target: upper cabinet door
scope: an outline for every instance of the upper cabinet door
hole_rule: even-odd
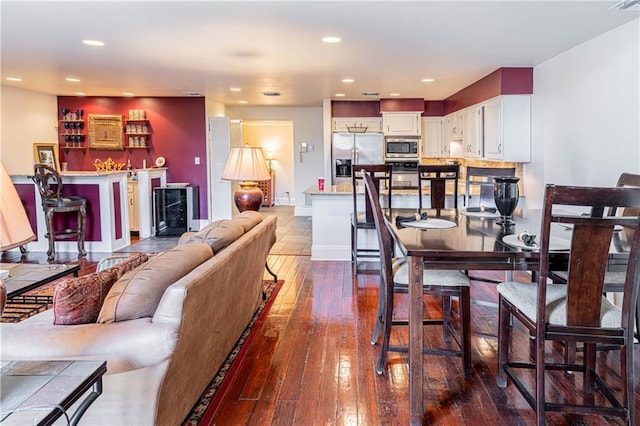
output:
[[[461,110],[450,114],[445,117],[446,121],[446,137],[449,141],[462,142],[464,138],[464,126],[466,110]]]
[[[423,157],[449,157],[449,143],[443,134],[443,119],[440,117],[424,117],[422,120],[422,139],[423,143],[422,154]]]
[[[493,160],[512,162],[531,162],[531,95],[503,95],[483,103],[484,113],[483,119],[484,125],[484,138],[485,158]]]
[[[388,113],[383,113],[383,134],[390,136],[421,136],[421,122],[420,124],[421,113],[417,112],[392,112]]]
[[[483,132],[482,107],[476,105],[465,110],[466,112],[465,125],[466,123],[463,145],[463,156],[469,158],[483,158]]]

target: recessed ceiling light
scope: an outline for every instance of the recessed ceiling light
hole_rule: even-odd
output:
[[[123,92],[123,94],[122,92],[123,96],[131,97],[135,96],[134,93],[128,92]]]
[[[236,87],[231,87],[229,90],[233,92],[239,92],[243,89]]]
[[[397,97],[400,96],[400,93],[390,93],[389,95],[393,97]]]
[[[432,78],[424,78],[420,81],[427,83],[428,82],[432,82],[436,81]]]
[[[75,92],[74,94],[77,96],[86,96],[86,93],[84,92]]]
[[[87,45],[92,46],[104,46],[104,42],[96,40],[83,40],[82,42]]]
[[[354,81],[355,80],[350,78],[349,78],[342,79],[342,82],[345,83],[353,83]]]
[[[11,81],[19,82],[23,80],[22,79],[18,77],[7,77],[6,80]]]
[[[335,96],[338,97],[344,97],[347,96],[343,93],[336,93]]]
[[[326,36],[322,38],[322,41],[326,43],[337,43],[341,42],[341,38],[336,36]]]
[[[245,100],[240,100],[239,103],[242,104],[246,104],[249,102]]]
[[[80,79],[76,78],[68,77],[64,79],[67,81],[70,82],[80,82]]]
[[[264,94],[262,95],[270,97],[278,96],[281,96],[281,93],[276,91],[266,91],[262,93]]]

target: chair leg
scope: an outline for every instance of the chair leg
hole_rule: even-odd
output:
[[[54,211],[51,209],[45,209],[46,222],[48,242],[47,260],[52,262],[55,258],[55,236],[54,232],[53,219]]]
[[[507,376],[505,372],[505,367],[508,360],[509,343],[511,338],[511,326],[510,322],[511,316],[501,297],[499,297],[499,310],[498,358],[497,385],[502,388],[507,387]]]
[[[545,426],[545,419],[546,415],[545,406],[545,352],[544,354],[545,342],[544,337],[538,329],[535,338],[535,363],[536,367],[535,371],[536,381],[535,387],[536,387],[535,403],[536,421],[537,426]]]
[[[623,404],[628,410],[628,425],[636,425],[635,394],[635,382],[634,349],[632,338],[625,346],[621,348],[621,358],[622,374]]]
[[[383,374],[387,359],[393,315],[393,299],[394,297],[392,289],[385,289],[385,301],[381,327],[383,331],[382,341],[379,354],[377,369],[377,374]]]
[[[443,341],[447,343],[451,341],[451,296],[442,296],[442,310],[443,314],[442,316],[443,322],[442,320],[443,326]]]
[[[78,251],[78,257],[86,257],[87,253],[84,247],[85,236],[86,216],[86,207],[82,206],[78,213],[78,235],[77,239]]]
[[[585,343],[584,348],[583,361],[585,370],[583,376],[583,388],[586,393],[594,393],[594,382],[592,374],[591,375],[592,371],[595,371],[596,355],[596,345],[593,343]]]
[[[470,287],[463,287],[461,290],[461,294],[459,302],[460,315],[461,319],[461,330],[462,350],[463,354],[462,358],[465,377],[471,377],[472,373],[471,337],[470,321],[471,317],[470,306],[471,308],[470,293]]]
[[[371,342],[372,345],[376,345],[380,337],[381,325],[383,321],[384,309],[385,298],[384,293],[385,293],[382,275],[380,278],[380,283],[381,283],[379,292],[377,313],[376,314],[376,319],[372,335]]]

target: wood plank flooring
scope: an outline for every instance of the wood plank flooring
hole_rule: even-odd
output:
[[[305,247],[310,244],[310,222],[292,216],[292,211],[277,207],[264,210],[265,214],[279,214],[278,238],[291,238],[297,245],[281,245],[268,259],[271,269],[285,282],[257,336],[251,343],[242,364],[211,419],[212,425],[408,425],[408,365],[406,354],[391,353],[384,375],[376,375],[375,368],[378,348],[370,343],[377,303],[378,279],[376,274],[359,275],[353,282],[349,262],[311,262]],[[427,424],[444,425],[490,424],[495,425],[534,425],[534,413],[512,384],[502,390],[495,385],[497,361],[497,308],[472,304],[473,377],[463,378],[460,359],[425,355],[425,416]],[[623,424],[618,420],[599,417],[549,414],[546,421],[551,425],[596,425]],[[598,353],[598,364],[613,378],[619,377],[619,356],[617,351]],[[495,285],[474,280],[472,284],[472,299],[496,302]],[[553,377],[550,395],[581,380],[579,374],[574,378],[558,375]],[[529,340],[523,328],[516,324],[514,331],[515,346],[524,354],[528,354]],[[110,253],[91,253],[82,262],[82,274],[93,272],[98,261]],[[425,343],[431,345],[442,345],[441,328],[429,327],[425,332]],[[46,253],[29,253],[21,260],[46,264]],[[2,254],[2,262],[21,262],[20,256],[12,252]],[[636,395],[640,395],[640,356],[636,356]],[[75,253],[59,253],[58,262],[76,262]],[[407,331],[395,330],[393,340],[407,342]],[[398,296],[399,314],[407,312],[406,297]],[[434,316],[439,314],[437,301],[425,300]],[[517,278],[527,280],[528,276],[516,273]],[[640,413],[640,402],[636,400],[636,408]]]

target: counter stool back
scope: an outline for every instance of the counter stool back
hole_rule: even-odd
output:
[[[45,215],[46,228],[47,232],[45,236],[48,240],[49,247],[47,253],[49,262],[55,260],[55,241],[66,240],[72,238],[77,238],[78,253],[78,257],[84,257],[87,253],[84,247],[86,216],[86,199],[78,196],[62,196],[63,182],[62,176],[53,168],[45,164],[36,164],[34,167],[34,174],[31,178],[36,184],[42,200],[42,205]],[[76,211],[77,217],[76,227],[57,230],[54,227],[54,213],[67,213]]]
[[[487,207],[495,207],[494,194],[494,186],[493,177],[514,177],[516,171],[515,167],[511,168],[485,167],[467,167],[466,170],[464,206],[469,207],[471,202],[471,188],[474,186],[479,186],[479,194],[477,206],[483,205]]]
[[[418,186],[419,208],[421,211],[423,207],[423,196],[422,192],[424,182],[430,182],[430,205],[432,209],[444,209],[446,196],[446,184],[448,180],[453,180],[454,186],[454,199],[453,208],[458,208],[458,193],[459,165],[456,164],[452,165],[418,165]]]

